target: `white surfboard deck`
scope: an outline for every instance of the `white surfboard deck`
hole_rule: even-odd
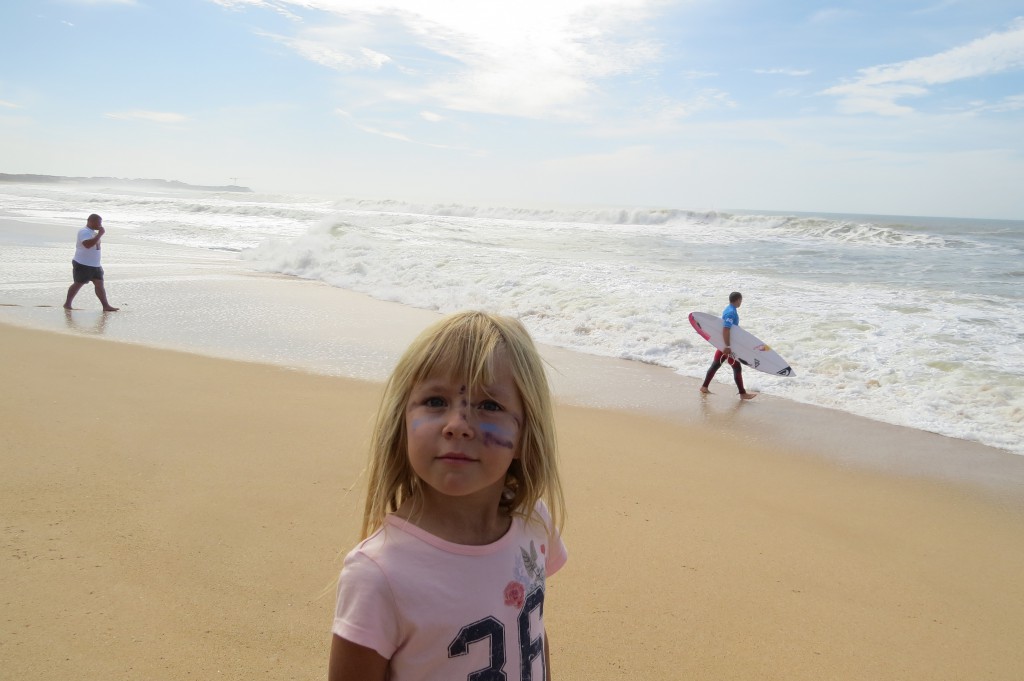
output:
[[[782,376],[795,376],[795,373],[785,360],[761,340],[738,326],[732,326],[730,332],[730,344],[732,353],[742,364],[766,373]],[[690,323],[700,335],[718,350],[723,350],[725,346],[723,334],[723,321],[721,317],[701,312],[692,312],[689,316]]]

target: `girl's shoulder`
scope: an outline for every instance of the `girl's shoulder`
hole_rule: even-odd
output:
[[[528,513],[523,513],[523,519],[527,525],[535,524],[539,523],[543,527],[549,531],[553,531],[551,513],[543,499],[539,499]]]
[[[527,524],[536,524],[544,528],[546,532],[552,536],[557,536],[561,533],[564,521],[564,508],[561,506],[557,506],[558,514],[557,516],[551,512],[545,500],[542,498],[537,500],[532,509],[528,512],[524,509],[519,513],[524,517]],[[558,505],[561,500],[557,498],[553,501]]]
[[[554,525],[549,510],[543,500],[538,500],[531,514],[523,522],[525,534],[534,536],[540,543],[540,553],[545,554],[546,575],[551,576],[556,572],[567,562],[568,553],[559,531]]]

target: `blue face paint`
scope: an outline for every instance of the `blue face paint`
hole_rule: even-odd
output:
[[[495,445],[509,449],[514,449],[514,444],[508,435],[505,430],[494,424],[485,423],[480,425],[479,428],[483,434],[483,440],[485,445]]]

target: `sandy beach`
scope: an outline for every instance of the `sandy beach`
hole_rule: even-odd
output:
[[[335,574],[358,529],[364,450],[380,384],[1,324],[4,427],[0,433],[3,530],[0,665],[11,678],[234,678],[324,679]],[[653,415],[563,405],[557,414],[570,516],[565,535],[571,562],[550,583],[546,613],[557,679],[1018,679],[1024,676],[1024,520],[1018,488],[995,491],[976,484],[850,466],[842,460],[758,445],[745,434],[730,435],[713,422],[688,426]]]
[[[0,289],[0,414],[0,511],[4,520],[0,572],[0,670],[17,679],[325,678],[335,580],[344,554],[358,538],[365,448],[382,381],[402,349],[438,313],[381,301],[316,282],[254,272],[232,255],[109,236],[108,293],[121,312],[105,315],[85,290],[70,313],[59,308],[69,281],[67,225],[0,219],[0,262],[8,277]],[[769,393],[742,403],[723,382],[701,398],[697,381],[661,367],[541,347],[556,396],[569,516],[565,534],[571,561],[550,583],[545,609],[556,679],[1024,679],[1024,458],[1002,450],[781,399]]]

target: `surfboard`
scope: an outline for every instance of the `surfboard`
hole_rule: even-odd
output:
[[[740,327],[735,326],[730,329],[730,344],[732,353],[742,364],[766,373],[782,376],[795,376],[795,373],[785,360],[765,343]],[[723,320],[719,317],[701,312],[692,312],[689,316],[689,321],[698,334],[719,350],[723,350],[725,346],[723,334]]]

